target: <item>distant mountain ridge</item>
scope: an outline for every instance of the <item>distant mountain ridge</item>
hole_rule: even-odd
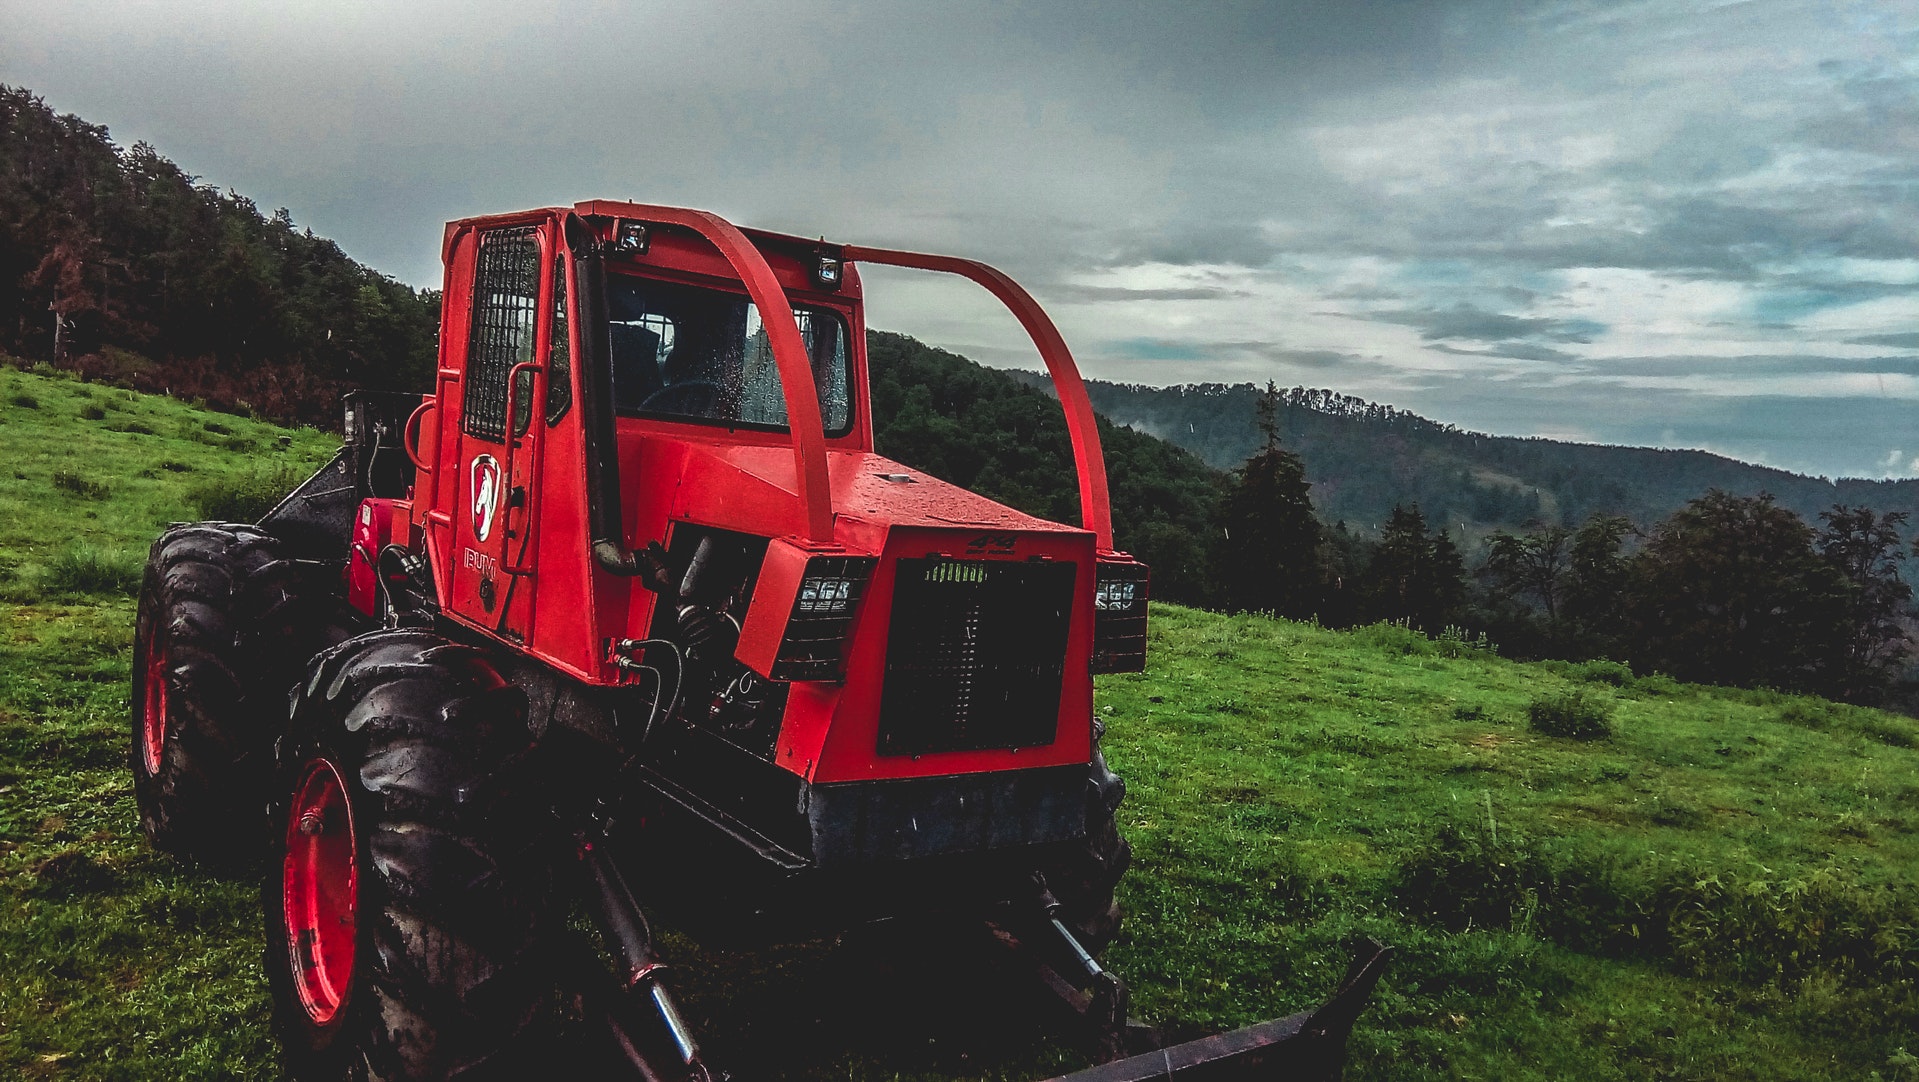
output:
[[[1707,452],[1583,444],[1540,438],[1496,436],[1464,430],[1405,411],[1326,390],[1297,387],[1281,391],[1278,415],[1282,443],[1303,458],[1315,505],[1324,520],[1375,530],[1395,504],[1417,503],[1429,519],[1475,534],[1522,527],[1533,521],[1573,525],[1596,513],[1622,514],[1648,527],[1713,487],[1744,496],[1766,491],[1810,522],[1837,503],[1881,511],[1919,511],[1919,480],[1824,479],[1746,463]],[[1253,413],[1262,390],[1252,384],[1197,384],[1157,387],[1089,380],[1086,387],[1095,410],[1116,424],[1165,439],[1220,469],[1235,469],[1257,450],[1261,440]],[[1008,371],[1014,379],[1050,391],[1050,381],[1043,373]]]

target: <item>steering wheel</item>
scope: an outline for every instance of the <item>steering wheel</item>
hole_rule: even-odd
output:
[[[706,379],[684,379],[650,393],[641,403],[639,408],[643,411],[654,411],[708,417],[712,408],[722,398],[723,388],[717,381]]]

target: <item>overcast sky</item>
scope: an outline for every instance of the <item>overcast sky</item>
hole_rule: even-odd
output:
[[[1087,375],[1141,383],[1276,381],[1352,393],[1473,429],[1601,442],[1699,448],[1823,475],[1919,477],[1919,0],[1222,3],[591,3],[32,2],[0,0],[0,79],[160,151],[210,182],[279,208],[380,270],[417,285],[437,284],[440,224],[452,218],[601,196],[695,205],[765,229],[981,257],[1021,279],[1054,314]],[[870,321],[999,366],[1039,367],[1013,319],[968,283],[877,270],[868,274]]]

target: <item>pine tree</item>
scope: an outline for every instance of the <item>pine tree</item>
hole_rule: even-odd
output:
[[[1319,557],[1323,534],[1309,498],[1309,487],[1300,458],[1280,445],[1277,418],[1279,392],[1271,382],[1257,406],[1257,422],[1264,437],[1264,446],[1241,467],[1221,506],[1220,521],[1223,533],[1219,584],[1229,609],[1271,612],[1293,617],[1313,616],[1322,592]]]
[[[1369,615],[1376,620],[1404,620],[1416,628],[1435,633],[1456,620],[1466,597],[1464,564],[1458,549],[1442,528],[1430,532],[1418,506],[1394,506],[1368,566]]]

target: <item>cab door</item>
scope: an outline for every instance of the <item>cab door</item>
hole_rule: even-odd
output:
[[[555,247],[550,223],[486,229],[478,235],[458,430],[458,474],[453,502],[452,614],[517,643],[525,643],[532,632],[537,476],[546,426],[537,423],[547,382],[553,328]]]

